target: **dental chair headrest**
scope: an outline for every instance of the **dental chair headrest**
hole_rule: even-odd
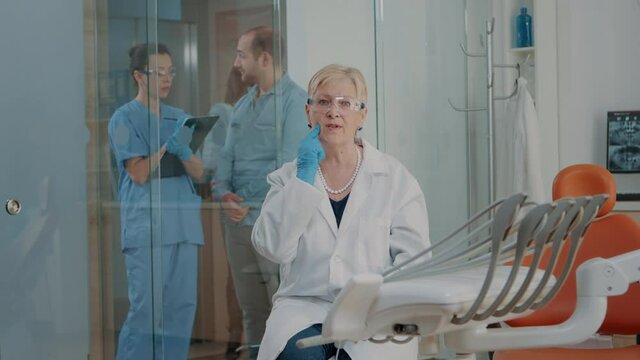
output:
[[[609,213],[614,207],[616,200],[616,185],[614,176],[606,169],[601,166],[594,164],[579,164],[569,166],[561,170],[556,176],[553,183],[552,195],[554,200],[566,197],[575,197],[600,194],[608,194],[609,197],[599,210],[597,217],[601,217]]]

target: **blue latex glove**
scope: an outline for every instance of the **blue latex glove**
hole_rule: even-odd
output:
[[[180,160],[185,161],[190,159],[193,154],[189,145],[193,136],[194,128],[193,126],[189,127],[184,125],[189,116],[183,116],[177,121],[175,129],[168,141],[166,145],[167,151],[177,156]]]
[[[303,181],[313,185],[316,173],[319,167],[319,162],[325,158],[325,152],[318,138],[320,131],[320,126],[318,123],[302,141],[298,149],[297,162],[297,177]]]

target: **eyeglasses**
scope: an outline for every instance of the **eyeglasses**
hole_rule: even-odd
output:
[[[159,70],[151,69],[147,69],[143,71],[144,73],[148,75],[157,74],[158,77],[165,77],[169,76],[172,77],[172,78],[176,76],[176,68],[173,67],[168,70],[164,69],[157,69]]]
[[[357,100],[354,98],[346,96],[335,96],[319,95],[308,99],[307,102],[314,110],[321,111],[328,111],[334,104],[337,108],[339,113],[354,111],[365,109],[365,103]]]

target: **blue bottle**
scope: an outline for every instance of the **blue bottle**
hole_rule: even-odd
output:
[[[533,46],[532,35],[532,17],[527,14],[527,8],[523,6],[520,10],[520,14],[516,18],[516,47],[529,47]]]

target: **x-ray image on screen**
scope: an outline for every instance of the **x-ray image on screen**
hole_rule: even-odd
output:
[[[628,111],[626,112],[608,112],[607,123],[608,128],[607,145],[607,168],[612,172],[622,173],[627,172],[640,172],[640,111]]]

